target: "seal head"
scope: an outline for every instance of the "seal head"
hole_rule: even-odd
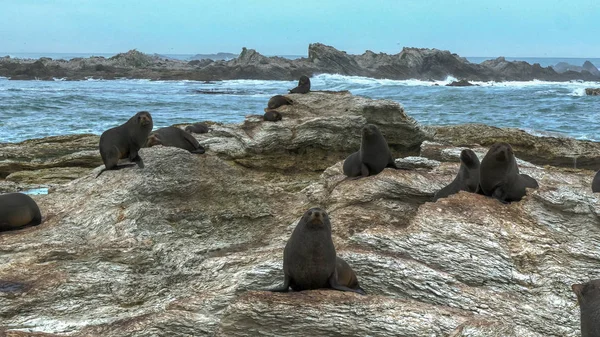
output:
[[[465,191],[475,193],[479,184],[480,166],[480,162],[476,154],[471,149],[465,149],[461,151],[460,158],[461,163],[458,174],[452,182],[437,192],[434,196],[433,202],[438,200],[438,199],[447,197],[460,191]]]

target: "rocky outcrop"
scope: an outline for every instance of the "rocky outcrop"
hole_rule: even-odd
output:
[[[65,78],[71,80],[94,78],[112,79],[117,78],[141,78],[161,80],[197,80],[204,81],[238,79],[284,80],[297,80],[300,76],[326,73],[402,80],[404,79],[443,80],[450,76],[464,79],[470,81],[541,80],[564,81],[577,79],[588,80],[600,80],[600,75],[591,63],[586,63],[580,72],[570,70],[559,73],[551,67],[544,68],[537,64],[531,65],[526,62],[511,62],[502,57],[479,64],[471,63],[466,59],[450,52],[436,49],[412,48],[403,48],[400,53],[392,55],[367,51],[360,55],[352,55],[321,43],[313,43],[308,46],[308,58],[289,59],[280,57],[265,57],[253,49],[244,48],[238,57],[226,61],[215,57],[216,61],[206,59],[193,61],[185,61],[165,58],[158,55],[147,55],[134,50],[107,59],[103,57],[78,58],[68,61],[43,58],[36,60],[23,60],[11,58],[0,58],[0,76],[9,77],[13,79],[42,79]]]
[[[568,71],[581,72],[585,71],[595,76],[600,76],[600,72],[593,63],[589,61],[585,61],[582,66],[578,66],[566,63],[567,62],[560,62],[553,66],[552,67],[555,71],[559,73],[563,73]]]
[[[586,88],[585,91],[586,95],[596,96],[600,96],[600,88]]]
[[[462,80],[458,81],[454,81],[448,84],[445,85],[447,86],[461,87],[472,86],[478,86],[471,83],[466,80]]]

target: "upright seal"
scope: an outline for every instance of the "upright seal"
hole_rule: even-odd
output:
[[[17,229],[27,226],[37,226],[42,222],[42,218],[40,210],[36,202],[28,195],[21,193],[9,193],[0,195],[0,231],[5,231]]]
[[[157,145],[182,148],[192,153],[199,154],[205,153],[205,150],[192,135],[177,127],[170,126],[168,127],[158,129],[152,132],[147,141],[147,146],[150,147]]]
[[[276,109],[284,105],[292,105],[293,101],[290,99],[282,95],[275,95],[269,99],[267,106],[267,109],[265,109],[265,113],[268,109]]]
[[[289,89],[289,93],[294,93],[305,94],[309,92],[311,87],[310,80],[308,77],[304,75],[300,77],[298,84],[298,86],[290,90]]]
[[[433,201],[437,201],[438,199],[447,197],[460,191],[465,191],[475,193],[479,184],[480,166],[480,162],[476,154],[471,149],[465,149],[461,151],[460,158],[461,163],[458,174],[451,183],[435,193]]]
[[[144,167],[143,161],[138,154],[139,149],[146,143],[147,138],[153,127],[153,122],[150,113],[146,111],[141,111],[132,117],[124,124],[107,130],[103,132],[100,138],[99,149],[105,168],[100,171],[96,177],[100,176],[105,170],[116,170],[133,165],[118,166],[118,160],[127,158],[132,162],[136,163],[140,168]]]
[[[368,124],[362,128],[362,136],[361,145],[359,151],[355,152],[346,158],[343,164],[343,172],[348,177],[364,177],[379,174],[384,168],[388,167],[398,169],[393,159],[387,143],[387,142],[376,125]]]
[[[595,193],[600,193],[600,170],[599,170],[594,177],[592,183],[592,192]]]
[[[493,197],[504,203],[508,203],[514,201],[520,201],[526,194],[526,187],[533,188],[538,188],[539,186],[536,180],[528,175],[520,174],[513,151],[510,145],[506,143],[497,143],[491,146],[481,163],[480,170],[480,180],[477,192],[484,195]]]
[[[191,133],[198,133],[196,134],[208,133],[210,129],[207,124],[201,123],[194,123],[196,124],[186,126],[185,129],[186,132]]]
[[[336,253],[331,234],[331,226],[329,218],[326,212],[319,208],[310,208],[303,216],[294,230],[284,249],[284,259],[283,263],[284,277],[284,285],[270,290],[276,292],[288,292],[290,287],[295,291],[325,288],[329,288],[342,291],[349,291],[359,293],[365,293],[360,289],[353,289],[338,282]]]
[[[600,337],[600,279],[596,279],[583,284],[572,284],[572,291],[576,294],[580,308],[581,332],[582,337]]]

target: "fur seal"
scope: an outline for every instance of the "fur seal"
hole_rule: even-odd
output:
[[[362,294],[366,294],[360,286],[356,275],[352,269],[346,261],[339,257],[336,257],[336,270],[337,274],[338,284],[345,286],[352,289],[359,290]]]
[[[528,175],[520,174],[513,151],[510,145],[506,143],[494,143],[489,150],[481,162],[480,169],[480,180],[477,192],[484,195],[493,197],[504,203],[508,203],[514,201],[520,201],[526,193],[526,187],[533,188],[538,188],[539,186],[536,180]]]
[[[282,114],[276,111],[266,111],[264,115],[263,116],[264,121],[270,121],[274,122],[282,120]]]
[[[580,308],[581,332],[582,337],[600,337],[600,279],[596,279],[583,284],[572,284],[572,291],[576,294]]]
[[[191,133],[198,133],[196,134],[208,133],[210,129],[209,128],[206,124],[202,123],[194,123],[196,124],[186,126],[185,129],[186,132]]]
[[[275,95],[269,99],[267,106],[267,109],[265,109],[265,113],[268,110],[272,109],[276,109],[284,105],[289,105],[294,104],[292,100],[282,95]]]
[[[309,92],[310,90],[310,80],[306,75],[305,77],[304,75],[300,77],[298,84],[298,86],[294,88],[289,90],[289,93],[296,93],[305,94]]]
[[[192,153],[199,154],[205,153],[205,150],[192,135],[177,127],[170,126],[168,127],[160,128],[152,132],[147,139],[147,146],[150,147],[157,145],[182,148]]]
[[[458,174],[451,183],[435,193],[433,201],[437,201],[438,199],[447,197],[460,191],[476,192],[479,183],[480,167],[480,162],[476,154],[471,149],[465,149],[461,151],[460,158],[461,163]]]
[[[593,179],[592,184],[592,192],[595,193],[600,193],[600,170],[599,170]]]
[[[326,212],[319,208],[312,208],[306,211],[294,230],[284,249],[284,259],[283,263],[284,277],[284,285],[270,290],[276,292],[288,292],[290,287],[295,291],[325,288],[329,288],[342,291],[349,291],[359,293],[365,293],[360,289],[353,289],[338,282],[336,253],[331,234],[331,226],[329,218]],[[347,272],[344,267],[345,283],[351,283],[351,276],[348,281]]]
[[[16,229],[26,226],[38,226],[42,221],[41,211],[35,201],[28,195],[21,193],[9,193],[0,195],[0,231],[4,231]]]
[[[96,177],[100,176],[105,170],[116,170],[134,165],[117,166],[119,159],[127,158],[132,162],[136,163],[140,168],[144,167],[143,161],[138,154],[139,149],[146,143],[147,138],[153,127],[153,122],[150,113],[146,111],[141,111],[132,117],[125,123],[121,125],[107,130],[103,132],[100,138],[99,149],[105,168],[100,171]]]
[[[398,169],[396,165],[389,149],[387,142],[376,125],[368,124],[362,128],[362,137],[360,150],[355,152],[346,158],[343,164],[343,172],[348,177],[364,177],[380,173],[384,168],[388,167]]]

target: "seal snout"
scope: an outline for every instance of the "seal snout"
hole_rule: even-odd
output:
[[[308,222],[312,224],[319,225],[323,225],[325,222],[326,212],[318,208],[315,208],[308,211]]]

